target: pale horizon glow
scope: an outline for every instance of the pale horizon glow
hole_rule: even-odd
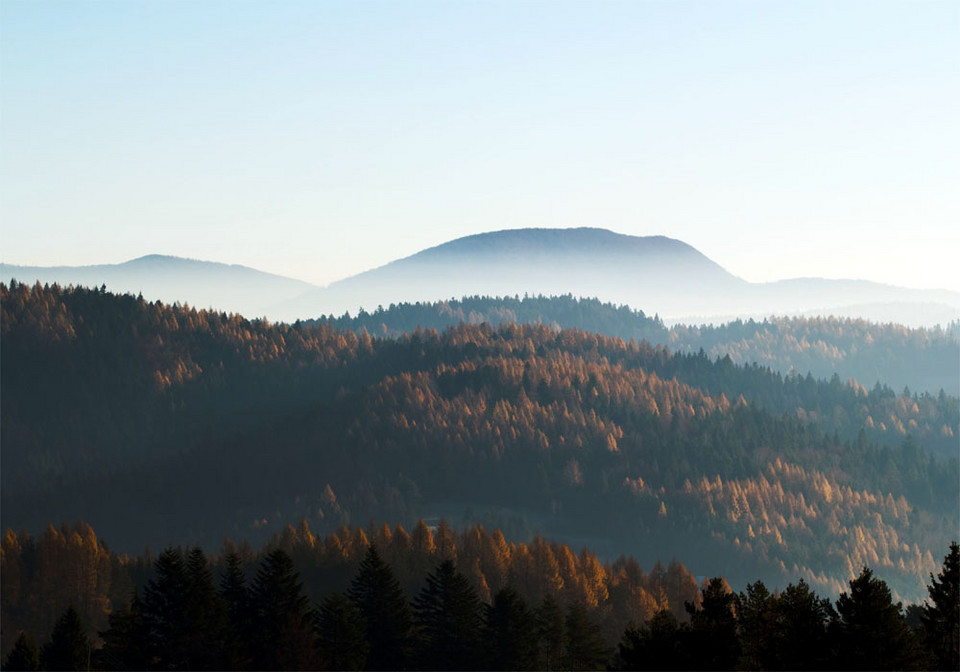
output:
[[[242,265],[323,285],[462,236],[510,228],[592,226],[632,235],[664,235],[687,242],[738,277],[755,282],[801,277],[852,278],[908,287],[960,290],[960,124],[960,5],[951,1],[905,2],[463,2],[57,2],[3,1],[0,11],[0,261],[22,265],[57,266],[118,263],[153,253]]]

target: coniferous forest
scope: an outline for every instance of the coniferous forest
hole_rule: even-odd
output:
[[[456,533],[443,519],[434,529],[419,521],[410,534],[400,525],[341,529],[325,538],[314,535],[305,521],[274,536],[259,552],[227,540],[218,554],[208,557],[201,548],[172,548],[131,558],[113,554],[86,523],[49,529],[38,539],[8,532],[3,541],[4,633],[17,633],[5,657],[4,670],[246,669],[427,670],[519,669],[563,670],[764,669],[957,669],[960,628],[960,547],[953,542],[937,574],[929,577],[926,601],[903,608],[880,577],[864,566],[835,601],[820,596],[802,579],[772,593],[761,580],[736,593],[722,577],[695,579],[679,561],[643,570],[632,556],[602,564],[587,548],[575,554],[568,545],[535,537],[530,544],[507,542],[499,529],[489,533],[480,525]]]
[[[644,333],[626,339],[540,319],[494,320],[384,333],[360,325],[316,323],[278,324],[92,289],[12,284],[0,286],[0,438],[2,442],[3,652],[50,668],[327,668],[712,669],[878,668],[878,656],[903,669],[939,666],[952,645],[951,569],[960,512],[960,401],[945,390],[902,389],[759,364],[699,349],[652,344]],[[763,329],[843,331],[880,340],[925,339],[933,353],[940,336],[855,322],[766,322]],[[49,522],[82,519],[90,522],[56,528]]]

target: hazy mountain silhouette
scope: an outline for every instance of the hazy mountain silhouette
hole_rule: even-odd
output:
[[[393,303],[442,300],[472,296],[571,295],[631,306],[672,323],[724,322],[738,318],[762,318],[772,315],[832,315],[919,326],[942,324],[960,317],[960,293],[944,290],[915,290],[858,280],[796,279],[753,284],[735,276],[685,242],[662,236],[629,236],[597,228],[568,229],[516,229],[477,234],[457,239],[322,287],[241,266],[154,255],[119,264],[81,267],[29,267],[0,264],[0,279],[91,286],[105,284],[113,292],[141,293],[149,300],[161,300],[285,321],[376,309]]]
[[[662,236],[637,237],[595,228],[570,229],[518,229],[479,234],[457,239],[337,282],[279,307],[279,313],[287,317],[305,317],[374,308],[404,301],[432,301],[474,295],[500,296],[569,294],[627,304],[672,321],[709,321],[776,314],[811,313],[899,321],[913,325],[942,323],[960,316],[960,294],[944,290],[915,290],[856,280],[796,279],[770,283],[750,283],[735,276],[685,242]]]
[[[148,255],[124,263],[73,267],[35,267],[0,264],[0,277],[7,281],[12,278],[28,284],[35,282],[94,287],[105,284],[112,293],[142,294],[146,300],[185,303],[198,308],[213,308],[219,311],[236,312],[251,318],[266,315],[273,317],[272,310],[276,304],[304,294],[317,286],[297,280],[263,272],[247,267],[161,255]]]

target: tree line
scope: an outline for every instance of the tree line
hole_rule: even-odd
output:
[[[581,598],[548,596],[533,604],[509,583],[485,601],[474,583],[453,558],[438,557],[411,600],[375,543],[367,545],[345,591],[331,591],[312,603],[292,556],[280,546],[265,551],[250,579],[241,553],[230,549],[214,566],[201,549],[166,548],[156,559],[145,587],[109,617],[108,626],[92,637],[72,604],[58,619],[42,647],[22,631],[5,660],[4,670],[218,669],[461,670],[473,669],[620,670],[675,669],[957,669],[960,617],[960,549],[954,541],[936,578],[931,573],[927,600],[906,610],[892,600],[887,584],[865,566],[835,602],[819,596],[802,580],[772,594],[759,580],[735,594],[721,577],[709,578],[684,607],[683,621],[668,609],[658,609],[646,621],[629,623],[615,641],[605,637],[595,608]]]

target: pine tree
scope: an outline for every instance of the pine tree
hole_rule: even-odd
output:
[[[890,591],[885,582],[875,577],[869,568],[865,567],[857,578],[850,581],[850,593],[841,593],[837,601],[837,611],[840,617],[837,642],[839,654],[838,665],[850,670],[879,670],[918,669],[923,665],[916,640],[901,614],[901,603],[893,603]]]
[[[255,669],[270,670],[290,670],[313,669],[317,667],[316,646],[309,601],[289,555],[281,549],[276,549],[267,554],[261,563],[250,592],[250,608],[252,616],[250,645],[252,662]]]
[[[662,609],[653,616],[649,622],[640,627],[632,626],[627,628],[621,642],[618,646],[618,668],[622,670],[685,670],[693,668],[689,650],[684,645],[689,635],[689,624],[680,624],[671,611]]]
[[[829,599],[818,597],[801,578],[797,584],[790,584],[775,600],[774,607],[776,618],[773,638],[767,651],[772,660],[768,663],[771,669],[811,670],[830,668],[833,657],[828,636],[828,625],[835,620],[836,614]]]
[[[735,597],[729,589],[725,580],[720,577],[711,578],[702,594],[701,604],[699,608],[689,602],[684,605],[691,617],[692,636],[697,645],[694,651],[694,666],[699,669],[726,670],[733,669],[739,656],[739,642],[737,636],[737,625],[734,613]]]
[[[356,604],[343,593],[334,592],[324,598],[315,613],[315,621],[320,659],[326,669],[337,670],[363,670],[369,648],[366,638],[366,624]]]
[[[746,592],[741,592],[736,599],[736,617],[741,650],[738,669],[747,670],[755,670],[770,669],[770,655],[772,651],[771,641],[775,635],[775,600],[761,580],[747,586]]]
[[[32,672],[40,669],[39,649],[37,645],[25,632],[21,632],[16,641],[3,666],[3,671],[17,671]]]
[[[50,641],[41,648],[40,655],[41,667],[46,670],[89,670],[91,663],[91,646],[86,634],[85,627],[76,609],[71,605],[58,620],[53,629]]]
[[[536,611],[536,618],[539,658],[537,667],[544,670],[557,670],[562,669],[562,663],[566,650],[566,622],[563,610],[552,596],[547,596]]]
[[[960,547],[955,540],[951,545],[937,578],[930,574],[931,581],[927,588],[930,600],[923,605],[921,619],[926,635],[927,643],[936,660],[937,669],[950,670],[960,669]]]
[[[147,630],[143,620],[141,603],[138,592],[134,591],[134,595],[129,603],[109,616],[109,628],[100,634],[104,644],[94,653],[98,669],[109,670],[124,670],[147,669],[151,667],[150,648]]]
[[[466,577],[457,571],[452,560],[447,559],[442,562],[436,570],[427,577],[426,584],[414,601],[414,616],[421,642],[418,665],[424,669],[439,670],[467,670],[477,668],[478,638],[481,620],[480,602],[475,590]]]
[[[370,646],[365,669],[370,670],[398,670],[406,667],[412,639],[410,607],[396,578],[388,565],[382,561],[375,546],[371,545],[362,561],[348,591],[348,596],[355,602],[366,623],[367,640]]]
[[[606,669],[607,663],[610,656],[599,625],[590,620],[585,604],[580,601],[574,601],[568,607],[565,621],[566,639],[566,647],[565,654],[562,659],[564,669],[573,670],[597,670]]]
[[[481,641],[486,656],[487,668],[493,670],[537,670],[537,633],[533,616],[521,596],[513,588],[505,587],[495,595],[492,604],[485,607]]]
[[[207,559],[201,548],[195,547],[188,552],[185,561],[188,590],[186,609],[186,648],[188,652],[189,666],[193,669],[221,669],[225,666],[224,653],[224,642],[226,638],[227,622],[226,606],[217,594],[212,572],[209,567]]]
[[[250,661],[248,643],[252,634],[249,593],[246,583],[246,578],[241,557],[236,551],[230,550],[224,557],[224,566],[220,580],[218,593],[225,606],[227,626],[224,641],[224,663],[228,669],[244,669],[249,666]]]
[[[154,564],[155,578],[149,581],[145,589],[142,604],[142,616],[148,643],[147,657],[159,668],[176,670],[191,669],[187,647],[187,598],[189,586],[184,556],[180,549],[169,548],[160,553]]]

